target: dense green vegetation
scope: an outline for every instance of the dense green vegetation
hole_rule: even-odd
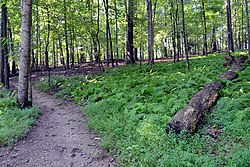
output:
[[[240,73],[240,77],[236,80],[226,82],[227,86],[221,91],[221,97],[211,112],[206,117],[196,134],[188,137],[183,134],[177,136],[173,133],[167,134],[165,132],[166,123],[172,118],[177,111],[184,107],[193,95],[207,84],[217,80],[219,74],[227,70],[223,65],[225,54],[218,54],[207,57],[202,57],[191,60],[191,71],[186,73],[184,62],[175,63],[156,63],[154,67],[154,72],[150,73],[146,65],[141,67],[136,65],[107,71],[105,74],[98,76],[77,76],[69,78],[59,77],[54,77],[52,80],[51,88],[48,88],[46,79],[38,83],[36,86],[47,91],[52,89],[57,90],[57,95],[61,97],[70,97],[82,104],[87,104],[84,108],[84,114],[90,118],[89,123],[90,128],[100,133],[103,137],[102,146],[119,154],[120,166],[233,166],[250,166],[249,158],[250,156],[250,112],[249,106],[250,100],[250,66]],[[208,135],[211,129],[218,130],[218,135],[215,137]]]
[[[21,138],[24,137],[31,127],[35,121],[39,114],[39,110],[36,108],[30,108],[24,109],[22,110],[18,108],[17,97],[15,96],[10,96],[12,95],[11,91],[1,89],[0,92],[1,97],[0,98],[0,146],[3,145],[11,145]]]

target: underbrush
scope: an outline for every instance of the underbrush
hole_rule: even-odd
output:
[[[12,92],[8,90],[0,89],[0,96],[1,94],[0,101],[0,146],[3,145],[12,145],[20,139],[26,135],[26,134],[34,123],[39,114],[39,110],[35,108],[30,108],[24,109],[22,110],[18,108],[17,99],[17,97]]]
[[[68,78],[58,77],[51,80],[56,84],[60,90],[56,95],[66,98],[70,97],[80,103],[85,103],[84,114],[90,118],[89,127],[98,132],[102,135],[102,146],[112,151],[116,152],[119,156],[119,161],[121,166],[199,166],[250,166],[248,159],[250,156],[249,145],[250,147],[250,116],[249,111],[250,93],[250,68],[249,66],[239,74],[241,76],[236,80],[227,82],[226,88],[221,91],[222,96],[213,109],[205,118],[203,123],[196,134],[188,137],[183,134],[176,136],[174,133],[166,134],[165,129],[167,123],[174,115],[178,111],[184,107],[195,93],[196,93],[207,84],[218,80],[218,75],[227,70],[223,65],[224,61],[224,53],[190,60],[191,68],[190,72],[185,72],[185,62],[171,63],[156,63],[153,68],[153,72],[150,73],[147,64],[140,67],[137,65],[107,71],[105,74],[98,76],[79,76]],[[46,79],[42,82],[38,83],[37,87],[46,88]],[[209,134],[211,130],[216,130],[217,136],[215,137]]]

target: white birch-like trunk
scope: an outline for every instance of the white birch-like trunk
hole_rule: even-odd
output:
[[[31,34],[32,8],[32,0],[23,0],[22,3],[22,36],[21,49],[19,73],[18,93],[18,100],[20,107],[27,107],[28,105],[28,95],[29,87],[30,67],[30,44]]]

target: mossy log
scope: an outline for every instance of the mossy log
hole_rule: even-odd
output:
[[[187,106],[178,112],[176,114],[173,118],[168,124],[166,128],[166,132],[169,133],[170,129],[174,130],[177,134],[181,132],[181,131],[192,134],[194,133],[198,126],[201,122],[204,116],[213,106],[218,98],[219,98],[219,91],[224,88],[225,84],[222,82],[214,82],[208,85],[207,85],[201,90],[196,94],[194,95]],[[245,61],[245,57],[243,56],[236,57],[230,56],[226,56],[225,58],[226,62],[223,66],[231,66],[232,70],[229,70],[220,75],[220,78],[228,80],[232,80],[238,78],[238,74],[234,71],[240,71],[243,69],[243,65]]]

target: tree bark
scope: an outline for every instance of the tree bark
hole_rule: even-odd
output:
[[[37,44],[36,48],[37,46],[36,50],[35,63],[35,67],[37,71],[38,68],[38,66],[39,62],[38,64],[39,50],[39,44],[40,46],[39,37],[40,33],[39,32],[39,6],[38,4],[39,0],[37,0],[36,3],[36,46]]]
[[[215,31],[215,27],[213,27],[212,32],[212,52],[216,52],[217,50],[216,37]]]
[[[195,95],[192,98],[188,105],[183,109],[176,113],[176,114],[172,120],[170,121],[169,125],[170,126],[166,128],[167,134],[171,128],[172,129],[177,133],[184,131],[184,132],[193,134],[197,128],[198,125],[203,117],[209,110],[213,105],[215,103],[219,96],[219,90],[221,90],[224,86],[224,84],[220,82],[216,82],[206,86]]]
[[[64,27],[65,38],[66,48],[66,69],[69,69],[69,54],[68,41],[68,37],[67,22],[67,16],[66,12],[67,12],[66,4],[66,0],[64,0],[64,13],[65,11],[64,16],[64,22],[65,20]]]
[[[172,1],[170,1],[171,8],[170,17],[171,15],[172,27],[173,27],[172,38],[173,51],[174,55],[174,62],[176,62],[176,28],[175,23],[174,10],[174,6]]]
[[[97,54],[98,65],[100,72],[104,72],[103,64],[102,64],[101,60],[100,45],[99,35],[100,29],[100,0],[98,0],[98,9],[97,24],[97,29],[96,38],[98,47]]]
[[[12,59],[12,67],[11,74],[14,75],[16,74],[16,63],[14,57],[15,53],[14,48],[13,38],[11,26],[9,20],[8,21],[8,27],[10,42],[11,43],[10,46],[11,54],[13,58]]]
[[[60,56],[60,61],[63,66],[65,65],[65,62],[63,53],[62,42],[59,36],[59,42]]]
[[[177,47],[177,56],[176,54],[177,58],[176,56],[177,62],[179,62],[180,55],[181,49],[180,43],[180,39],[179,26],[178,27],[179,21],[179,5],[177,0],[176,1],[176,15],[175,19],[176,29],[176,33]]]
[[[196,94],[194,95],[186,107],[176,113],[172,120],[169,122],[166,128],[166,131],[168,134],[171,129],[175,131],[174,132],[178,134],[183,131],[183,132],[193,134],[196,130],[198,126],[201,122],[204,116],[211,108],[219,97],[219,91],[224,88],[226,84],[222,82],[214,82],[208,85],[207,85],[201,90]],[[227,56],[229,57],[225,57],[226,63],[223,65],[227,66],[231,66],[232,70],[227,71],[223,73],[220,77],[220,78],[228,80],[232,80],[238,78],[238,74],[234,71],[239,71],[243,69],[242,65],[244,64],[245,60],[244,56],[235,57],[231,56]]]
[[[152,0],[147,0],[147,5],[148,21],[148,62],[150,65],[150,71],[152,71],[152,67],[154,60],[154,32],[153,18],[152,7]]]
[[[131,63],[131,64],[135,63],[133,48],[134,39],[132,38],[134,38],[133,34],[134,24],[133,22],[134,18],[134,4],[133,0],[129,0],[128,4],[128,8],[127,23],[128,23],[127,28],[128,32],[127,30],[127,52],[126,50],[127,54],[126,55],[127,59],[127,63]]]
[[[4,68],[5,62],[4,63],[5,58],[4,51],[4,46],[2,46],[2,43],[5,43],[3,42],[0,43],[1,44],[1,48],[0,51],[1,49],[0,64],[0,83],[1,81],[4,85],[5,76],[4,78],[4,72],[5,66]],[[3,18],[1,21],[1,41],[4,41],[5,40],[3,36],[3,29],[4,25]],[[4,17],[4,11],[6,7],[6,4],[3,4],[2,7],[2,18]]]
[[[190,70],[189,63],[188,51],[187,44],[187,40],[185,26],[185,17],[184,4],[184,0],[181,0],[182,6],[182,28],[183,32],[184,44],[184,48],[186,59],[186,68],[188,72]]]
[[[114,68],[114,62],[113,49],[112,38],[110,26],[109,21],[108,23],[108,27],[109,37],[110,51],[111,60],[112,68]]]
[[[74,43],[75,35],[74,28],[72,28],[71,37],[71,39],[70,46],[71,44],[70,49],[71,64],[71,68],[74,68],[74,60],[75,62],[74,57]]]
[[[4,85],[6,89],[9,89],[9,68],[8,53],[8,49],[7,44],[8,46],[7,37],[8,39],[7,34],[7,8],[6,4],[3,4],[2,7],[2,24],[1,29],[2,27],[1,36],[2,41],[3,45],[2,48],[2,52],[4,59]]]
[[[227,20],[228,36],[228,51],[234,52],[233,37],[232,24],[231,15],[231,11],[230,0],[226,0],[226,4]]]
[[[106,2],[103,0],[104,7],[105,9],[106,23],[106,62],[108,67],[109,65],[109,37],[110,39],[109,34],[109,13],[108,15],[109,7],[108,0],[106,0]]]
[[[118,59],[119,55],[118,42],[118,31],[119,33],[118,26],[118,16],[117,9],[118,11],[117,6],[117,0],[115,0],[114,4],[115,2],[115,28],[116,32],[115,33],[116,37],[115,42],[116,58],[116,66],[118,66]]]
[[[244,0],[242,0],[241,9],[242,9],[241,12],[242,17],[241,18],[241,40],[242,44],[241,45],[241,49],[244,49]]]
[[[207,33],[206,18],[205,7],[204,0],[202,0],[202,9],[203,23],[203,52],[204,50],[203,55],[207,56],[208,54],[207,55],[208,50],[207,43]]]
[[[247,25],[248,39],[248,60],[250,63],[250,30],[249,19],[248,4],[248,0],[245,0],[246,10],[246,21]]]
[[[56,68],[56,51],[55,40],[53,38],[53,67]]]
[[[47,5],[46,9],[47,7],[47,25],[48,31],[46,43],[45,50],[45,69],[48,70],[49,66],[49,54],[48,50],[50,38],[50,18],[49,9]]]
[[[21,46],[20,65],[19,74],[18,93],[18,98],[19,106],[23,108],[28,106],[28,95],[29,87],[30,67],[30,46],[31,34],[32,8],[32,0],[23,0],[22,3],[22,39]]]

